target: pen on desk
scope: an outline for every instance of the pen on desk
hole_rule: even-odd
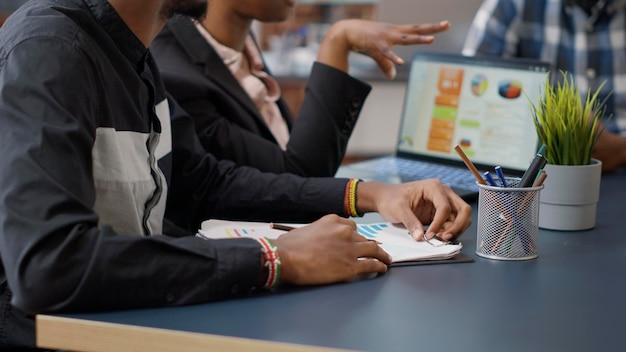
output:
[[[483,174],[486,180],[488,185],[491,186],[497,186],[497,185],[494,180],[489,171],[485,171],[484,174]]]
[[[272,222],[271,224],[270,222],[270,228],[278,230],[289,231],[293,230],[296,228],[291,226],[281,224],[277,224]]]
[[[485,185],[487,184],[480,174],[479,172],[463,151],[459,145],[457,145],[454,149],[464,162],[465,164],[472,173],[479,184]]]
[[[547,159],[543,155],[547,146],[543,145],[539,150],[526,171],[523,175],[520,181],[519,186],[521,188],[528,187],[532,187],[533,183],[538,175],[539,170],[543,168],[547,164]]]
[[[507,183],[506,178],[500,166],[496,166],[495,169],[495,171],[497,175],[501,182],[503,188],[508,186]]]

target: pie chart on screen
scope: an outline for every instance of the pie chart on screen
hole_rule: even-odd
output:
[[[501,97],[508,99],[513,99],[517,98],[521,95],[522,87],[521,82],[514,80],[504,80],[499,82],[498,87],[498,92]]]
[[[487,77],[483,74],[477,74],[472,78],[471,83],[471,90],[474,95],[479,96],[485,93],[487,89],[488,84]]]

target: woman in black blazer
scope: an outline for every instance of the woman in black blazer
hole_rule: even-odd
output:
[[[348,141],[370,89],[369,85],[348,75],[348,54],[354,50],[373,57],[388,77],[393,78],[396,64],[402,64],[402,60],[390,49],[394,45],[403,45],[433,42],[432,34],[446,30],[449,26],[447,22],[436,24],[399,26],[361,20],[343,20],[336,23],[329,29],[322,43],[308,81],[304,99],[296,119],[281,97],[276,103],[288,132],[288,143],[282,148],[253,101],[218,54],[199,31],[204,28],[216,40],[227,47],[242,51],[253,20],[270,21],[284,21],[293,5],[283,0],[277,6],[273,0],[246,1],[213,0],[205,20],[197,23],[188,18],[175,18],[170,21],[151,46],[151,50],[159,66],[168,91],[195,120],[196,130],[205,149],[219,159],[228,159],[240,164],[252,166],[264,171],[278,173],[288,172],[304,176],[333,176],[343,159]]]

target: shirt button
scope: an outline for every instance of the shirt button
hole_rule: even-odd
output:
[[[360,107],[362,103],[361,99],[357,97],[354,97],[352,100],[352,106],[355,108]]]
[[[585,29],[588,33],[592,33],[595,29],[594,25],[590,23],[589,23],[585,25]]]
[[[586,75],[588,79],[595,79],[596,77],[596,70],[592,68],[587,68],[586,71]]]
[[[238,294],[240,291],[240,286],[237,284],[233,284],[235,285],[231,286],[231,290],[230,290],[232,294]]]

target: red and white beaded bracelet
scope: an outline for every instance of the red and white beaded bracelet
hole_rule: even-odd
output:
[[[277,248],[270,239],[266,238],[259,238],[257,239],[261,246],[263,257],[263,264],[268,270],[268,274],[267,279],[263,287],[265,289],[271,289],[276,287],[279,282],[281,273],[281,263],[279,255]]]

